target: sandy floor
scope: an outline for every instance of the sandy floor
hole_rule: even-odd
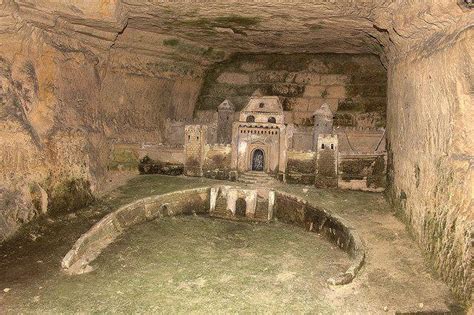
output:
[[[42,218],[24,228],[17,237],[0,246],[0,313],[41,312],[45,313],[102,312],[226,313],[230,312],[343,313],[363,313],[426,312],[457,310],[447,288],[432,274],[419,249],[410,238],[403,225],[392,214],[381,194],[331,190],[319,190],[309,187],[281,185],[280,189],[301,195],[344,217],[364,238],[367,248],[367,262],[357,278],[349,285],[332,287],[326,284],[325,279],[345,269],[350,262],[348,257],[315,234],[279,223],[257,224],[223,221],[197,217],[172,218],[137,226],[108,248],[92,265],[97,269],[88,275],[68,276],[60,271],[60,261],[78,237],[100,218],[120,205],[145,196],[186,188],[206,186],[217,182],[212,180],[155,176],[140,176],[107,194],[96,204],[75,214],[52,218]]]

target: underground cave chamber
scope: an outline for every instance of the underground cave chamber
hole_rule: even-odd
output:
[[[58,281],[66,273],[58,271],[62,259],[98,222],[141,199],[192,189],[226,186],[284,191],[339,217],[359,235],[367,252],[364,265],[352,283],[323,290],[299,286],[298,294],[313,291],[329,303],[317,304],[322,313],[357,312],[470,312],[472,303],[474,109],[473,105],[473,11],[471,1],[457,0],[414,2],[404,1],[286,1],[146,2],[131,0],[100,1],[0,0],[0,252],[5,259],[0,264],[0,311],[14,312],[13,305],[21,305],[22,310],[51,312],[119,310],[122,302],[113,299],[97,308],[81,309],[81,304],[69,309],[51,302],[56,296],[41,291],[47,278],[67,291],[82,286],[94,287],[93,277],[99,273],[105,287],[107,272],[99,269]],[[159,272],[174,274],[168,288],[177,292],[175,305],[184,305],[190,298],[186,290],[199,290],[202,300],[193,300],[197,308],[174,308],[171,302],[166,311],[201,311],[218,286],[223,293],[226,285],[246,294],[236,297],[239,302],[229,304],[228,312],[261,310],[264,305],[274,305],[274,312],[285,311],[277,301],[286,296],[290,301],[287,311],[306,312],[317,310],[286,290],[304,276],[277,259],[281,272],[272,273],[273,264],[263,266],[256,277],[264,277],[267,271],[278,280],[262,280],[261,291],[251,293],[237,285],[231,271],[219,285],[201,274],[193,279],[194,270],[178,281],[171,264]],[[188,226],[230,235],[228,240],[215,241],[237,256],[229,256],[208,244],[210,266],[221,256],[234,260],[256,254],[262,263],[269,263],[257,252],[244,252],[239,228],[246,238],[252,226],[258,234],[264,224],[301,223],[300,229],[317,231],[325,225],[298,207],[288,206],[289,212],[270,223],[241,222],[251,202],[255,212],[267,209],[267,192],[230,195],[232,207],[223,201],[220,219]],[[141,300],[132,292],[141,285],[124,280],[127,305],[145,305],[127,311],[161,311],[152,301],[166,298],[162,291],[149,287],[149,300]],[[118,248],[138,248],[140,225],[133,225],[133,233],[124,233],[97,258],[110,268],[105,257],[125,259],[117,254]],[[175,219],[187,226],[189,219],[163,217],[163,231],[169,231]],[[300,237],[281,226],[289,246]],[[360,303],[346,292],[347,288],[367,297]],[[381,299],[376,292],[393,292],[393,300]],[[154,223],[146,222],[143,229],[152,234]],[[256,304],[249,303],[244,296],[255,296]],[[320,287],[331,286],[323,275]],[[283,242],[274,247],[285,255]],[[159,236],[169,243],[171,232]],[[97,293],[88,289],[85,299]],[[233,298],[223,294],[222,303]],[[214,222],[223,222],[222,231]],[[190,248],[193,242],[181,239]]]

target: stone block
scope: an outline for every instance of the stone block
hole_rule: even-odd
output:
[[[313,120],[312,116],[313,114],[313,112],[308,111],[302,112],[294,112],[293,119],[295,124],[300,125],[311,125]]]
[[[222,83],[236,85],[242,85],[249,84],[250,79],[249,75],[241,73],[229,72],[223,72],[217,79],[217,83]]]
[[[326,97],[331,98],[346,98],[346,90],[344,86],[340,86],[336,85],[335,86],[331,86],[327,87],[326,92],[327,92]]]
[[[285,111],[284,114],[284,119],[285,123],[291,124],[292,122],[293,124],[293,112],[289,111]]]
[[[284,83],[279,83],[281,84],[273,84],[271,87],[271,94],[274,95],[278,95],[290,97],[293,97],[302,95],[305,90],[305,87],[301,85]]]
[[[261,63],[253,62],[243,62],[239,68],[246,72],[253,72],[257,70],[261,70],[265,68],[265,64]]]
[[[320,74],[313,72],[299,72],[294,75],[294,83],[301,84],[315,85],[320,84],[321,77]]]
[[[317,85],[307,85],[305,88],[304,97],[315,97],[320,98],[324,96],[326,92],[326,88],[325,86]]]
[[[251,75],[251,82],[254,83],[282,83],[286,81],[286,78],[288,74],[288,72],[283,70],[275,70],[273,71],[258,71]]]
[[[137,224],[145,222],[147,219],[145,211],[145,207],[143,202],[139,203],[134,203],[120,209],[115,212],[117,219],[121,227],[128,227]]]
[[[319,73],[327,73],[330,71],[329,68],[321,59],[317,58],[313,60],[308,64],[308,70],[310,70]]]
[[[146,216],[148,220],[152,220],[163,216],[167,213],[167,209],[166,204],[165,204],[160,200],[155,200],[145,204],[145,210]]]
[[[326,75],[321,75],[320,85],[344,85],[350,82],[348,75],[330,74],[324,74]]]
[[[300,98],[284,98],[282,101],[284,109],[284,110],[289,111],[306,111],[308,110],[308,106],[311,100],[307,98],[303,98],[299,97]]]

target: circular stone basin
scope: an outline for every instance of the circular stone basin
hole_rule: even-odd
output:
[[[345,271],[352,262],[349,255],[320,235],[306,231],[298,227],[278,222],[268,224],[230,221],[199,216],[180,216],[163,218],[132,227],[106,248],[97,259],[92,262],[93,272],[76,277],[68,278],[60,287],[62,292],[49,292],[51,298],[60,295],[61,299],[55,302],[57,308],[72,311],[87,310],[93,312],[146,312],[174,313],[215,311],[224,312],[298,312],[331,311],[330,305],[322,299],[322,290],[328,291],[327,278]]]

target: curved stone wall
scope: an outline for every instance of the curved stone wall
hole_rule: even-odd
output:
[[[337,285],[350,283],[354,278],[362,266],[365,260],[365,249],[362,241],[357,232],[351,227],[349,223],[342,218],[333,214],[328,211],[301,198],[284,192],[277,191],[275,198],[274,218],[278,219],[279,221],[303,227],[309,231],[318,233],[323,235],[338,246],[341,249],[349,253],[354,260],[352,264],[345,273],[341,274],[336,277],[328,279],[329,283]]]
[[[89,264],[128,227],[165,216],[209,214],[212,204],[212,196],[217,191],[229,189],[228,186],[217,186],[179,191],[161,195],[144,198],[121,207],[117,210],[107,215],[97,223],[88,231],[79,238],[62,260],[62,267],[68,274],[81,274],[92,270]],[[359,271],[365,260],[365,250],[362,241],[355,230],[343,219],[299,197],[278,191],[272,191],[272,200],[274,197],[273,217],[283,222],[300,226],[312,232],[320,233],[333,242],[341,249],[349,253],[353,260],[352,264],[346,272],[328,280],[329,284],[338,285],[350,283]],[[242,188],[234,187],[238,190]]]
[[[128,227],[165,216],[200,214],[206,214],[209,210],[209,197],[210,187],[179,191],[145,198],[123,206],[103,218],[77,240],[70,251],[64,257],[61,264],[63,269],[70,274],[80,274],[91,270],[89,263],[93,260]]]

